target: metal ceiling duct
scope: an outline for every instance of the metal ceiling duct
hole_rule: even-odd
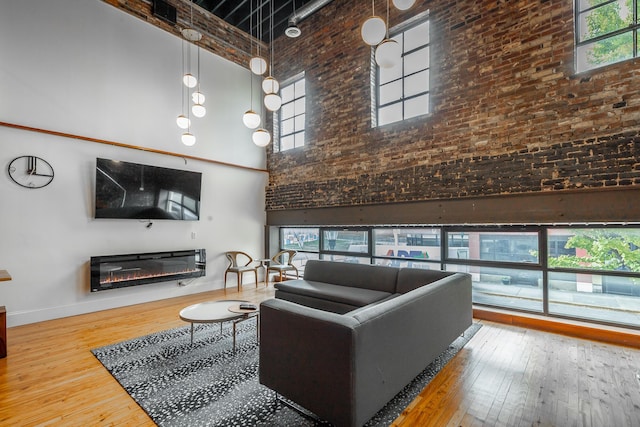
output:
[[[299,9],[294,12],[288,19],[288,26],[285,32],[286,35],[293,38],[298,37],[301,33],[297,25],[300,22],[331,2],[333,0],[316,0],[305,5]]]

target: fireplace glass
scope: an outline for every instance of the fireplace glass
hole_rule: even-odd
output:
[[[125,287],[161,282],[195,278],[204,276],[206,272],[206,254],[205,249],[161,252],[120,255],[100,256],[91,257],[91,277],[90,284],[92,292]]]

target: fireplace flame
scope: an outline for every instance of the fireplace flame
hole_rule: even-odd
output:
[[[137,271],[130,271],[122,270],[111,273],[105,277],[100,279],[100,284],[108,284],[129,281],[141,280],[162,277],[167,277],[195,273],[201,271],[196,268],[194,269],[185,269],[180,271],[170,272],[151,273],[137,269],[131,269]]]

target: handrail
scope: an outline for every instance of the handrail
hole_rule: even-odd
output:
[[[112,141],[79,135],[55,131],[4,122],[0,121],[0,126],[33,132],[41,133],[73,139],[110,145],[125,148],[139,150],[159,154],[179,157],[185,159],[195,160],[214,164],[224,166],[259,172],[268,173],[268,169],[263,169],[246,166],[200,157],[155,149]]]

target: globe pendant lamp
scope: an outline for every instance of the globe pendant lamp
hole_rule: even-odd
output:
[[[384,39],[377,47],[375,53],[375,60],[378,65],[382,68],[392,68],[400,62],[401,58],[401,50],[400,46],[398,42],[392,39]]]
[[[259,56],[251,58],[250,63],[250,68],[253,73],[257,75],[261,75],[265,73],[267,68],[267,63],[265,59]]]
[[[279,83],[275,78],[270,75],[264,79],[262,83],[262,88],[265,93],[265,94],[269,94],[276,93],[279,91]]]
[[[273,112],[279,110],[282,104],[282,99],[277,93],[279,89],[279,83],[271,74],[263,81],[262,88],[266,94],[264,98],[264,104],[267,109]],[[270,69],[273,70],[273,59],[274,55],[273,50],[273,22],[274,10],[273,1],[270,1],[271,10],[270,13],[270,48],[271,46],[270,55]]]
[[[250,110],[246,111],[243,116],[243,122],[246,127],[250,129],[255,129],[259,126],[261,122],[261,118],[259,114],[258,114],[254,111],[250,109]]]
[[[362,38],[366,44],[373,46],[377,45],[384,39],[387,32],[386,25],[384,21],[381,17],[375,15],[375,0],[372,0],[372,14],[363,24],[361,28],[361,34]]]
[[[406,10],[410,8],[415,4],[415,0],[392,0],[393,5],[398,9],[401,10]]]
[[[182,114],[177,117],[176,121],[179,128],[183,129],[187,129],[190,127],[191,123],[190,119],[185,116]]]
[[[373,46],[377,45],[384,39],[386,32],[386,27],[385,23],[383,19],[377,16],[371,16],[364,22],[361,28],[361,34],[362,38],[366,44]]]
[[[205,95],[199,91],[195,91],[192,95],[192,101],[196,104],[204,104],[205,100]]]
[[[197,81],[196,77],[189,73],[188,73],[183,76],[183,84],[189,88],[193,88],[197,85]]]
[[[192,146],[195,144],[196,140],[195,136],[188,131],[184,133],[183,133],[181,138],[182,142],[185,146]]]
[[[265,147],[269,144],[271,140],[271,136],[268,131],[263,128],[260,128],[253,132],[252,139],[254,143],[254,144],[260,147]]]
[[[192,107],[192,113],[193,113],[195,117],[200,118],[204,117],[206,114],[206,108],[201,104],[194,104]]]
[[[264,101],[265,107],[271,111],[276,111],[280,108],[282,104],[282,100],[280,96],[274,93],[270,93],[272,94],[267,94],[264,99]]]

